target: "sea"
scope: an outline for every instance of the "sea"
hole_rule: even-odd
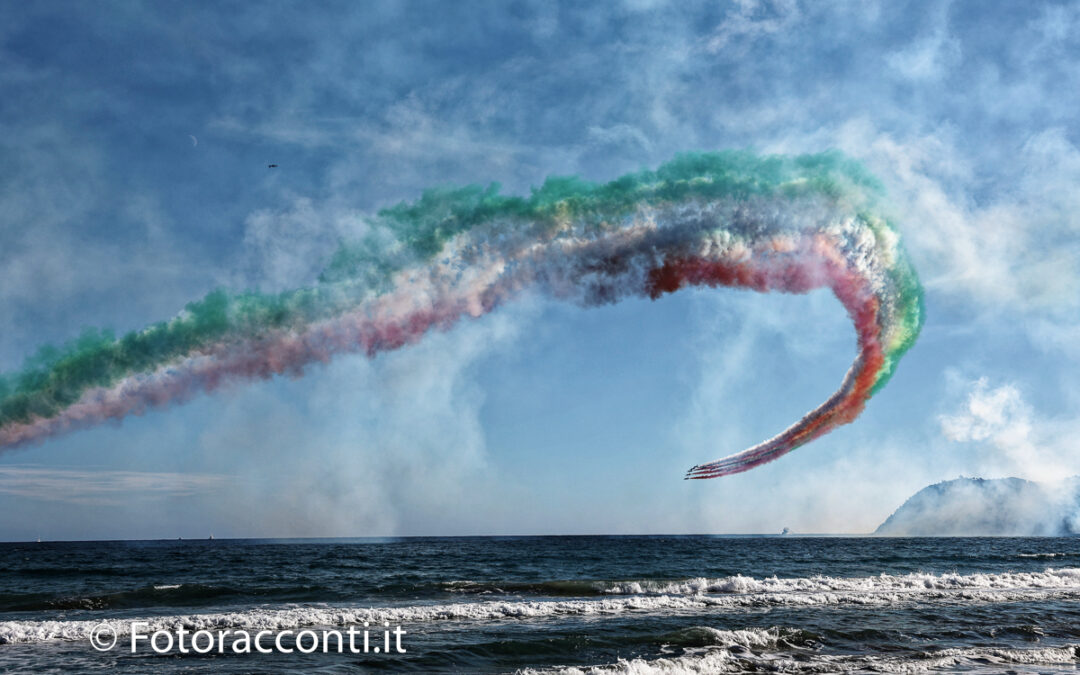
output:
[[[302,540],[211,540],[0,543],[0,673],[611,673],[1066,672],[1080,665],[1080,538],[878,538],[782,536],[532,536]]]

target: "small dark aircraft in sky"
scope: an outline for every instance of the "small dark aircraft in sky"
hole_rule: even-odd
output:
[[[268,164],[268,168],[278,168],[278,165],[276,164]]]

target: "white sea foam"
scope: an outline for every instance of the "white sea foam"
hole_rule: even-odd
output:
[[[827,593],[834,592],[877,593],[899,591],[986,589],[1080,588],[1080,568],[1047,569],[1043,572],[1019,572],[962,574],[950,573],[938,575],[923,573],[848,578],[823,576],[795,578],[757,578],[738,575],[720,578],[698,578],[675,581],[631,581],[606,583],[599,588],[602,592],[615,595],[668,595],[735,594]]]
[[[1018,601],[1035,601],[1052,598],[1080,599],[1080,568],[1067,568],[1040,572],[985,574],[909,574],[851,578],[815,577],[785,579],[737,577],[666,582],[619,582],[611,586],[612,597],[558,600],[516,600],[363,608],[356,607],[314,606],[259,607],[240,611],[151,617],[146,618],[149,630],[240,628],[252,630],[283,630],[306,626],[336,626],[389,623],[405,625],[438,621],[514,621],[556,616],[601,616],[631,613],[669,614],[698,612],[718,608],[738,609],[777,606],[825,606],[832,605],[887,606],[913,602],[940,603],[984,603]],[[0,621],[0,643],[86,639],[103,617],[89,620]],[[120,634],[126,634],[131,619],[107,619]]]
[[[718,646],[690,652],[683,656],[652,659],[621,659],[614,663],[582,667],[572,666],[541,670],[529,669],[518,671],[518,675],[685,675],[756,672],[762,671],[792,673],[843,673],[860,672],[915,673],[962,668],[966,672],[996,673],[1005,671],[1014,672],[1025,667],[1075,666],[1080,656],[1080,645],[1071,644],[1062,646],[1031,649],[1012,649],[983,647],[950,649],[902,655],[837,655],[821,654],[809,649],[793,649],[774,651],[784,637],[785,629],[772,628],[732,631],[713,630]]]

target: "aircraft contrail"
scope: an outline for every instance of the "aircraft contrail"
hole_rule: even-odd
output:
[[[371,234],[338,250],[314,286],[274,295],[217,291],[185,308],[178,316],[117,339],[107,332],[91,331],[62,348],[43,349],[20,371],[0,378],[0,448],[9,448],[185,400],[227,382],[282,374],[299,375],[313,362],[328,362],[335,354],[360,351],[372,356],[414,343],[432,329],[447,330],[463,317],[480,317],[531,289],[588,307],[618,301],[626,297],[659,297],[688,286],[729,287],[797,293],[829,287],[848,311],[856,328],[858,352],[837,393],[780,434],[743,452],[690,469],[687,478],[710,478],[744,471],[777,458],[859,415],[867,400],[887,382],[904,352],[915,342],[923,321],[922,291],[895,229],[880,212],[881,191],[876,180],[855,162],[838,153],[785,157],[728,152],[684,154],[659,167],[598,184],[570,177],[553,177],[526,197],[500,195],[498,185],[428,190],[416,201],[386,209],[371,217]]]

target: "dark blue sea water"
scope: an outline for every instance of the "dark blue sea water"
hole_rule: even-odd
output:
[[[949,538],[935,539],[653,536],[631,537],[430,538],[299,541],[242,540],[0,544],[0,672],[257,673],[465,672],[470,673],[555,672],[559,673],[800,672],[1057,672],[1077,669],[1080,639],[1080,539]],[[144,641],[130,654],[130,624],[135,619],[152,631],[208,630],[199,646],[210,653],[155,652]],[[269,648],[280,633],[284,648],[295,647],[295,635],[306,628],[301,647],[328,631],[330,653],[232,653],[238,631],[265,632],[261,644]],[[370,646],[384,646],[386,624],[406,631],[388,653],[338,653],[333,631],[356,634],[368,623]],[[101,621],[109,625],[99,637],[119,633],[116,648],[96,652],[88,637]]]

